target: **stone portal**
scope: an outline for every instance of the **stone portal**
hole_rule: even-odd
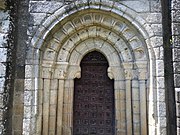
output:
[[[81,79],[75,79],[74,103],[73,120],[73,134],[76,135],[114,135],[115,125],[114,101],[114,90],[113,86],[114,86],[113,80],[110,80],[107,74],[108,64],[108,63],[105,57],[100,53],[96,51],[87,54],[83,59],[81,63],[82,75]]]

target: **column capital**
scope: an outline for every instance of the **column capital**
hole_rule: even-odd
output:
[[[130,80],[133,79],[138,79],[139,73],[137,69],[125,69],[125,78]]]

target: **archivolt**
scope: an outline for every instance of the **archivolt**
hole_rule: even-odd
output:
[[[146,91],[141,91],[147,88],[145,82],[148,78],[147,74],[151,74],[149,69],[149,65],[154,56],[150,42],[150,37],[154,34],[144,20],[138,16],[135,12],[120,4],[115,2],[101,0],[101,2],[89,2],[85,0],[85,2],[80,0],[68,6],[64,6],[52,15],[41,25],[36,33],[33,37],[30,44],[34,49],[38,49],[38,51],[32,53],[36,54],[33,59],[38,61],[39,66],[35,66],[35,70],[42,71],[41,73],[37,73],[37,76],[41,78],[48,78],[48,83],[52,85],[50,80],[56,79],[60,80],[58,85],[60,90],[59,96],[67,96],[62,90],[69,91],[65,89],[71,89],[71,94],[73,93],[72,87],[67,88],[68,85],[72,86],[72,79],[76,77],[80,77],[80,62],[84,55],[93,50],[98,50],[106,56],[110,66],[108,70],[109,77],[115,79],[115,90],[119,90],[126,91],[126,96],[121,97],[117,97],[117,104],[121,101],[124,105],[126,101],[126,114],[124,109],[121,115],[127,115],[125,120],[119,114],[120,118],[116,118],[120,121],[127,121],[127,123],[131,123],[132,121],[131,115],[128,114],[134,109],[129,106],[131,103],[131,90],[136,88],[131,87],[131,81],[137,80],[141,81],[138,88],[145,98],[141,99],[140,106],[146,107]],[[141,133],[145,135],[147,125],[146,120],[146,109],[141,107],[140,111],[141,123]],[[59,102],[57,114],[58,126],[62,124],[62,108],[64,101],[72,105],[72,99],[68,100],[57,101]],[[72,120],[72,111],[70,108],[70,114],[64,114],[66,118]],[[132,123],[127,126],[127,134],[131,134],[128,128],[132,130]],[[38,119],[37,123],[40,125],[42,119],[38,113]],[[64,124],[68,127],[71,127],[71,121]],[[37,130],[37,134],[41,134],[41,129]],[[122,126],[116,128],[122,130],[123,127],[121,122]],[[44,123],[48,124],[48,120],[46,118]],[[48,88],[45,88],[44,92],[48,92]],[[66,78],[66,82],[61,82]],[[49,111],[45,113],[49,115]],[[44,132],[45,134],[47,129],[46,128]],[[68,106],[63,108],[69,108]]]
[[[62,21],[60,25],[55,27],[48,36],[44,45],[41,49],[44,53],[41,59],[43,66],[43,68],[47,68],[51,64],[50,70],[53,75],[51,78],[52,79],[56,78],[64,80],[64,86],[59,86],[59,90],[61,90],[64,96],[61,100],[57,105],[63,112],[57,114],[58,120],[62,120],[56,123],[61,125],[58,129],[60,129],[65,126],[69,128],[71,127],[72,115],[72,107],[73,103],[72,99],[73,87],[73,79],[80,76],[81,69],[80,68],[80,62],[84,55],[91,51],[96,50],[104,54],[107,59],[109,63],[108,74],[110,78],[115,80],[115,95],[118,95],[118,92],[123,91],[127,94],[120,97],[116,97],[115,101],[117,113],[116,118],[117,122],[121,124],[117,124],[117,128],[120,130],[124,129],[121,125],[123,123],[127,126],[127,130],[125,131],[127,134],[131,134],[132,130],[128,130],[135,126],[132,122],[131,123],[132,119],[131,115],[136,115],[132,106],[131,102],[137,102],[132,100],[131,95],[132,89],[130,80],[137,79],[143,80],[144,83],[147,78],[146,74],[142,77],[143,72],[148,72],[148,55],[146,46],[144,41],[139,31],[136,30],[129,22],[122,18],[115,15],[108,15],[108,12],[104,12],[95,10],[84,10],[83,12],[79,12],[70,16]],[[136,112],[139,113],[143,123],[141,126],[141,130],[142,134],[146,134],[143,129],[146,129],[147,124],[146,121],[146,106],[146,92],[142,94],[145,98],[141,101],[144,108],[139,109],[141,110]],[[126,103],[126,107],[119,107],[119,102]],[[65,128],[63,128],[62,131],[56,131],[59,133],[67,134]],[[120,111],[126,118],[121,117],[118,111]],[[44,127],[42,133],[48,132]],[[147,87],[143,88],[145,92]],[[136,107],[140,106],[138,103]],[[48,123],[48,119],[47,121],[44,123]],[[132,110],[133,114],[130,113]],[[61,77],[61,72],[63,74]],[[140,100],[137,96],[138,100]]]
[[[70,18],[72,17],[72,21],[66,20],[68,21],[61,24],[64,27],[59,28],[55,28],[58,30],[56,31],[54,30],[49,37],[50,38],[51,36],[52,41],[46,41],[46,49],[44,57],[45,60],[53,61],[55,60],[60,62],[61,61],[66,61],[67,63],[67,60],[73,49],[78,43],[82,42],[88,38],[98,38],[103,39],[98,43],[100,47],[101,46],[105,43],[107,42],[119,53],[121,58],[122,62],[145,61],[148,59],[147,50],[146,45],[145,47],[145,42],[138,31],[137,31],[126,21],[122,19],[118,19],[115,17],[109,16],[103,13],[97,13],[97,11],[90,11],[88,10],[78,14],[80,17],[75,16],[77,17],[70,16],[68,17]],[[93,44],[97,44],[98,41],[94,40],[93,39]],[[59,55],[58,57],[56,56]]]
[[[59,22],[62,22],[66,20],[65,18],[76,13],[77,16],[82,10],[83,12],[86,10],[96,10],[99,12],[103,12],[108,14],[111,16],[120,18],[124,21],[129,22],[131,22],[130,26],[135,26],[139,31],[143,37],[143,39],[149,39],[152,35],[153,37],[154,33],[151,28],[147,25],[145,20],[138,15],[137,13],[123,5],[120,4],[116,2],[108,1],[104,0],[91,2],[85,0],[81,1],[77,1],[74,3],[72,3],[69,5],[64,6],[58,10],[52,15],[46,19],[47,20],[41,24],[43,25],[40,25],[37,31],[33,37],[31,41],[31,45],[36,48],[42,48],[42,43],[43,45],[44,40],[48,38],[50,32],[51,32],[56,28],[54,27],[59,27]],[[151,47],[147,40],[147,42],[148,48],[152,48]],[[120,28],[116,29],[119,30],[119,29]]]

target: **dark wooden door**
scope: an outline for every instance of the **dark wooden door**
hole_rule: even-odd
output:
[[[95,51],[88,54],[82,59],[81,64],[81,70],[82,74],[80,79],[75,79],[74,103],[73,114],[73,135],[114,135],[115,128],[115,124],[114,101],[114,87],[113,81],[108,78],[107,73],[108,63],[105,57],[100,53],[96,51]]]

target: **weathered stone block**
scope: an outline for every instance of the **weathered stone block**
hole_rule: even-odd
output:
[[[156,60],[156,64],[157,68],[156,69],[157,73],[156,71],[157,75],[157,76],[162,77],[164,76],[164,61],[162,60]]]
[[[9,29],[10,20],[9,22],[8,18],[9,17],[8,14],[5,13],[1,14],[1,11],[0,13],[0,17],[2,15],[2,18],[0,18],[0,33],[7,33]],[[2,19],[2,20],[1,21],[1,19]]]
[[[14,116],[13,125],[13,129],[15,130],[17,130],[21,131],[22,127],[23,120],[22,122],[21,116]],[[20,135],[19,133],[18,135]]]
[[[177,107],[176,111],[177,109],[176,116],[179,117],[180,117],[180,103],[178,103],[176,107]],[[180,121],[178,122],[179,124],[180,127]]]
[[[5,79],[6,78],[0,78],[0,87],[4,87]]]
[[[180,9],[180,1],[178,0],[173,0],[172,3],[172,9]]]
[[[4,108],[4,98],[3,94],[0,94],[0,108]]]
[[[27,120],[27,118],[31,118],[31,106],[26,106],[25,104],[24,109],[24,116]]]
[[[121,3],[128,6],[129,8],[133,9],[137,12],[148,12],[150,10],[149,7],[149,2],[147,1],[142,1],[144,2],[138,1],[130,1],[132,2],[126,1],[118,1]]]
[[[180,60],[180,48],[174,48],[173,51],[173,56],[174,54],[173,60],[179,62]]]
[[[172,34],[175,35],[180,35],[180,23],[173,23],[172,26],[173,29]]]
[[[159,106],[159,116],[161,117],[165,117],[166,115],[166,106],[165,102],[158,102]]]
[[[4,112],[4,110],[2,109],[0,109],[0,124],[1,126],[1,121],[3,120]],[[1,128],[2,127],[0,127],[0,128]]]
[[[167,129],[165,128],[167,124],[166,119],[166,117],[160,117],[160,122],[161,120],[160,125],[162,128],[163,126],[165,130]],[[165,135],[166,131],[164,131],[165,132],[161,135]]]
[[[157,87],[160,88],[164,88],[164,77],[157,77]]]
[[[8,39],[7,34],[1,33],[0,34],[0,47],[3,47],[1,48],[5,47],[9,46],[7,45],[7,41]]]
[[[175,87],[178,87],[179,89],[180,85],[180,74],[175,74],[174,77],[175,83]]]
[[[180,63],[179,62],[175,62],[173,63],[174,67],[174,73],[176,74],[180,74]]]
[[[176,91],[176,100],[179,104],[180,102],[180,91]]]
[[[7,49],[5,48],[0,48],[0,62],[6,62],[7,56]]]
[[[15,92],[14,97],[14,104],[19,104],[24,102],[24,98],[22,92],[21,91],[19,92]]]
[[[29,25],[37,25],[41,24],[42,20],[48,15],[45,13],[31,13],[30,16]]]
[[[159,89],[157,94],[157,98],[159,102],[165,102],[165,89]]]
[[[26,118],[24,119],[23,120],[23,133],[29,135],[30,130],[31,130],[29,126],[29,125],[31,122],[31,120]]]
[[[20,130],[14,130],[13,135],[21,135],[22,134]]]
[[[159,1],[150,1],[150,11],[153,12],[161,12],[161,2]]]
[[[172,10],[172,21],[175,22],[180,22],[180,10]]]
[[[156,24],[154,23],[158,24],[161,23],[162,19],[162,15],[163,14],[159,13],[153,12],[155,13],[148,13],[142,14],[142,15],[148,23]]]
[[[20,114],[24,112],[24,105],[22,104],[15,104],[14,107],[14,111],[15,115],[16,115]]]
[[[56,11],[58,9],[64,4],[60,2],[50,1],[52,2],[46,1],[41,1],[39,2],[30,2],[30,9],[29,9],[31,13],[52,13]]]
[[[160,59],[160,47],[155,47],[157,48],[154,48],[155,57],[157,60]]]
[[[172,38],[172,42],[174,47],[180,47],[180,35],[176,35],[178,36],[173,36]]]
[[[151,26],[153,30],[155,35],[158,36],[162,36],[162,24],[151,24]]]
[[[24,104],[27,105],[31,105],[32,103],[33,94],[32,91],[24,91]]]

